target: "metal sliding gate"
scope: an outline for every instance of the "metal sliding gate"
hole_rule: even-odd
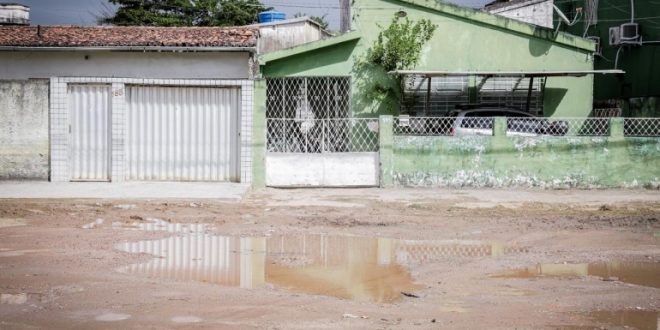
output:
[[[127,164],[127,179],[134,180],[191,181],[239,181],[238,116],[240,90],[236,88],[169,87],[153,86],[130,86],[127,95],[128,106],[126,154]]]
[[[284,187],[310,186],[323,187],[379,186],[378,118],[349,118],[350,92],[350,77],[294,77],[292,78],[271,78],[267,80],[267,131],[266,182],[267,186]]]
[[[109,148],[110,140],[110,127],[111,89],[109,85],[69,85],[68,90],[70,143],[69,145],[71,181],[108,181],[110,177],[110,152]]]

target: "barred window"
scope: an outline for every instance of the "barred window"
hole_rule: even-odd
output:
[[[493,77],[489,78],[484,81],[478,77],[477,82],[479,88],[478,96],[479,103],[488,104],[495,104],[509,107],[525,111],[528,99],[528,95],[530,78],[500,77]],[[529,112],[540,116],[543,112],[543,99],[542,90],[544,83],[543,78],[535,78],[532,82],[532,91]]]
[[[474,91],[469,88],[469,76],[434,77],[430,78],[417,75],[406,76],[403,82],[403,96],[401,102],[401,113],[416,116],[430,116],[434,117],[446,115],[473,100],[480,104],[512,108],[525,111],[527,106],[530,78],[510,77],[494,77],[476,76]],[[535,78],[532,82],[532,92],[529,102],[531,114],[539,115],[543,113],[543,94],[544,78]]]
[[[412,75],[405,77],[404,82],[403,95],[401,107],[402,113],[419,116],[438,116],[443,115],[455,109],[456,105],[469,103],[468,77],[433,77],[430,82],[431,86],[428,112],[426,112],[429,78]]]

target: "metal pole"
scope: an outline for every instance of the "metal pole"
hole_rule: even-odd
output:
[[[351,14],[350,1],[348,0],[339,0],[340,2],[340,30],[342,33],[349,32],[351,29]]]
[[[530,77],[530,80],[528,90],[526,106],[526,112],[529,112],[530,108],[531,100],[533,85],[534,77]]]
[[[321,126],[322,130],[321,143],[321,153],[323,153],[325,151],[326,147],[326,136],[325,132],[326,126],[325,124],[326,120],[324,119],[321,120],[322,125]]]
[[[431,89],[431,85],[432,77],[430,76],[426,79],[428,79],[427,84],[427,91],[425,108],[424,112],[424,116],[428,116],[428,113],[430,109],[430,105]]]

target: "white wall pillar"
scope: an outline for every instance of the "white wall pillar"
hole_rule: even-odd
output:
[[[126,91],[124,83],[112,83],[111,122],[111,158],[111,182],[124,182],[126,165],[125,147],[126,125]]]

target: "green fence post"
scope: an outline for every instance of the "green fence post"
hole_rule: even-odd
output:
[[[254,96],[253,119],[252,146],[252,187],[256,189],[265,187],[266,183],[265,163],[266,139],[266,80],[262,79],[254,80]]]
[[[624,131],[624,118],[618,117],[613,117],[609,119],[610,129],[609,136],[615,138],[623,138],[625,134]]]
[[[379,118],[379,146],[380,168],[380,184],[381,188],[393,187],[393,175],[392,171],[393,163],[393,116],[389,115],[381,115]]]
[[[496,117],[494,118],[493,129],[493,136],[506,136],[507,126],[507,119],[504,117]]]

